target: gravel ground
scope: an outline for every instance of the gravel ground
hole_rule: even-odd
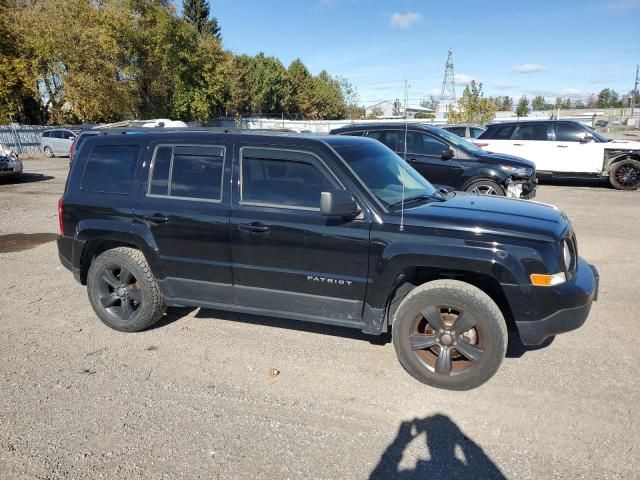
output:
[[[412,379],[398,364],[391,344],[375,345],[358,332],[277,319],[204,310],[174,309],[154,329],[138,334],[118,333],[102,325],[91,310],[85,291],[59,263],[54,239],[57,229],[56,202],[64,187],[68,159],[26,160],[23,181],[0,183],[0,477],[9,479],[56,478],[344,478],[500,478],[529,479],[552,478],[638,479],[640,428],[640,386],[635,371],[640,353],[638,274],[640,267],[640,192],[619,192],[599,183],[541,184],[537,200],[556,204],[567,212],[575,225],[582,257],[598,266],[601,276],[600,298],[583,328],[560,336],[543,348],[528,351],[513,343],[500,371],[488,384],[469,392],[448,392],[426,387]],[[272,379],[268,369],[277,368],[281,373]]]

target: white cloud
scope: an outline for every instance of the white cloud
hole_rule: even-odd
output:
[[[504,83],[499,83],[494,85],[494,88],[498,90],[511,90],[517,88],[517,86],[512,84]]]
[[[441,93],[441,88],[433,88],[426,93],[430,96],[434,96],[439,97]]]
[[[416,12],[398,13],[396,12],[391,15],[390,22],[391,26],[395,28],[406,29],[411,27],[422,20],[422,15]]]
[[[540,72],[546,70],[546,66],[538,64],[523,64],[519,65],[512,66],[512,71],[518,73],[531,73]]]
[[[555,97],[559,97],[580,98],[585,98],[589,97],[593,93],[575,88],[566,88],[562,90],[555,90],[535,89],[525,92],[533,96]]]
[[[454,75],[455,79],[455,84],[457,85],[461,85],[465,86],[469,84],[474,80],[478,83],[478,79],[473,76],[466,74],[456,74]]]
[[[608,10],[623,12],[638,10],[640,10],[640,0],[615,0],[613,1],[609,1],[605,3],[604,8]]]

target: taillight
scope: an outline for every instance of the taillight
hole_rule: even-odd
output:
[[[489,145],[488,143],[477,142],[473,142],[474,144],[475,145],[480,148],[483,148]]]
[[[77,140],[78,142],[79,135],[76,135],[70,147],[69,158],[69,162],[70,164],[73,160],[73,158],[75,151]]]
[[[58,215],[59,225],[60,235],[64,235],[64,231],[63,212],[63,197],[60,197],[59,201],[58,202]]]

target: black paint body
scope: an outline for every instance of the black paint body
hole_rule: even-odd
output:
[[[592,267],[580,259],[569,270],[567,283],[549,288],[531,286],[529,274],[563,272],[562,241],[571,240],[577,260],[577,249],[568,218],[555,207],[520,200],[452,193],[446,201],[409,206],[404,211],[404,230],[400,232],[401,210],[383,208],[332,147],[375,140],[341,136],[316,137],[186,131],[124,135],[107,135],[87,139],[74,159],[62,202],[63,233],[58,240],[60,260],[84,284],[92,257],[113,246],[128,245],[142,250],[169,305],[188,305],[276,316],[353,327],[375,335],[387,331],[394,296],[404,282],[418,284],[436,278],[456,278],[471,282],[491,295],[520,333],[524,343],[538,344],[551,335],[579,327],[585,319],[597,290],[597,275]],[[285,150],[312,156],[334,177],[337,186],[352,193],[362,211],[356,218],[326,217],[318,211],[248,204],[241,202],[239,164],[245,147],[268,154],[272,151]],[[225,147],[221,201],[208,202],[149,197],[148,190],[149,167],[156,145],[169,143],[175,145],[212,145]],[[141,147],[130,193],[116,195],[83,191],[81,183],[87,157],[96,145],[139,145]]]

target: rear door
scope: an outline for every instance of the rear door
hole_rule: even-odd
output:
[[[548,171],[553,167],[553,163],[551,159],[552,153],[552,146],[550,140],[549,124],[545,122],[520,123],[512,136],[512,144],[514,149],[512,154],[534,162],[538,171]]]
[[[149,148],[145,181],[141,184],[139,202],[135,209],[135,223],[134,227],[151,236],[156,247],[157,276],[168,299],[178,304],[183,300],[203,301],[214,305],[233,303],[232,286],[231,249],[229,243],[230,189],[229,183],[233,143],[228,141],[172,142],[152,144]]]
[[[502,125],[490,126],[488,131],[483,134],[475,143],[479,145],[484,149],[491,152],[522,156],[522,149],[515,145],[512,136],[518,126],[515,124],[508,124],[506,125]]]
[[[335,320],[338,324],[360,326],[367,281],[370,220],[366,218],[346,219],[322,216],[319,210],[320,192],[345,188],[328,166],[325,155],[289,146],[270,145],[264,148],[251,143],[239,143],[239,167],[234,174],[233,184],[240,187],[235,193],[231,221],[231,239],[236,302],[241,305],[297,315],[304,319],[312,320],[316,317]]]

